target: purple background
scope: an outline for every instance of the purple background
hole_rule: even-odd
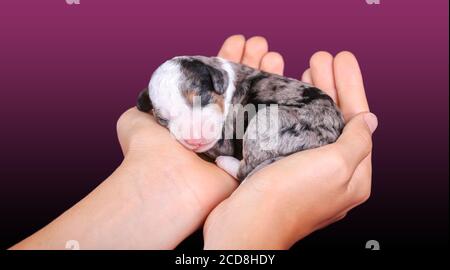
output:
[[[360,62],[372,111],[378,115],[380,124],[375,136],[373,187],[372,197],[366,204],[352,211],[346,219],[305,239],[296,248],[349,246],[362,249],[367,239],[379,240],[383,248],[432,247],[447,245],[448,241],[448,43],[448,0],[398,0],[394,1],[382,0],[380,5],[367,5],[364,0],[231,1],[191,0],[175,1],[113,0],[81,0],[81,5],[67,5],[64,1],[2,0],[0,6],[0,199],[0,248],[8,247],[46,224],[84,196],[110,174],[122,159],[115,132],[115,122],[123,111],[135,104],[137,94],[147,83],[152,72],[162,61],[175,55],[214,55],[225,38],[231,34],[262,35],[268,38],[271,49],[282,53],[286,60],[286,76],[298,77],[307,66],[309,57],[317,50],[327,50],[333,53],[348,49],[356,54]],[[197,233],[181,247],[201,247],[201,235]]]

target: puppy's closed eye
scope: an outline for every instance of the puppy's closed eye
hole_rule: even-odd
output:
[[[162,117],[160,112],[157,110],[153,110],[153,114],[157,122],[163,126],[168,126],[168,121],[170,121],[166,118]]]

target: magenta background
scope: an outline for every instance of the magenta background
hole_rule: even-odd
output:
[[[282,53],[286,60],[286,75],[298,77],[306,67],[311,54],[319,49],[335,53],[343,49],[354,52],[361,63],[371,108],[378,116],[380,124],[375,136],[373,194],[367,203],[351,212],[345,220],[313,235],[298,244],[297,248],[322,247],[349,247],[362,248],[367,240],[378,239],[383,248],[436,247],[448,244],[448,44],[448,0],[381,0],[381,5],[367,5],[364,0],[237,1],[185,0],[146,1],[142,0],[81,0],[81,5],[67,5],[64,0],[45,1],[27,0],[1,0],[0,9],[0,248],[8,247],[46,224],[84,196],[112,172],[122,159],[115,133],[115,122],[123,111],[134,105],[137,93],[145,86],[153,69],[164,60],[173,56],[195,54],[214,55],[224,39],[231,34],[262,35],[268,38],[271,49]],[[183,244],[182,248],[202,246],[198,234]]]

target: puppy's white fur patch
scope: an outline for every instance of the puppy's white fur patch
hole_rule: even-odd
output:
[[[230,64],[224,59],[218,58],[221,64],[221,68],[227,73],[228,79],[228,84],[224,93],[224,108],[223,113],[216,104],[210,104],[200,109],[189,106],[187,101],[182,94],[180,89],[182,72],[181,67],[176,60],[184,56],[180,56],[167,61],[157,68],[153,74],[149,83],[149,95],[154,108],[160,116],[168,120],[168,128],[173,135],[186,147],[192,149],[191,146],[185,143],[185,139],[194,138],[198,138],[205,135],[205,130],[210,130],[209,126],[214,126],[218,129],[206,136],[210,143],[194,151],[199,152],[205,152],[212,148],[219,139],[222,134],[223,125],[228,114],[233,95],[235,91],[235,74]],[[197,119],[200,113],[200,120]]]
[[[153,74],[149,83],[149,97],[156,109],[159,111],[160,115],[168,120],[178,117],[183,114],[190,111],[190,109],[183,98],[179,89],[179,85],[181,73],[180,66],[176,64],[173,61],[169,60],[157,68]]]

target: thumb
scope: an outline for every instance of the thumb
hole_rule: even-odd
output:
[[[359,164],[372,150],[372,134],[377,127],[378,123],[377,117],[372,113],[360,113],[353,117],[346,125],[341,135],[336,142],[335,145],[348,163],[352,168],[356,168]]]

